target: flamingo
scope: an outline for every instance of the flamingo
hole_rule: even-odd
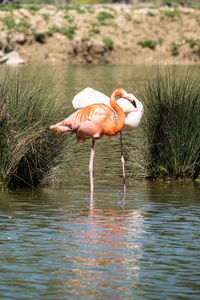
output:
[[[129,94],[129,97],[133,98],[136,105],[131,105],[133,104],[126,100],[121,98],[117,100],[117,102],[123,110],[125,114],[125,124],[123,129],[128,130],[130,131],[135,129],[138,128],[141,122],[144,110],[142,104],[133,94]],[[86,106],[96,103],[103,103],[109,106],[110,106],[110,98],[104,94],[92,88],[88,87],[81,91],[76,95],[74,97],[72,101],[73,107],[76,109],[80,109]],[[123,179],[124,191],[124,193],[126,189],[125,178],[125,162],[123,152],[123,148],[122,131],[120,131],[120,137],[121,155],[121,159]]]
[[[132,94],[128,94],[123,88],[118,88],[111,94],[110,101],[110,106],[101,102],[92,104],[84,107],[78,110],[73,113],[67,118],[60,122],[54,125],[50,126],[50,129],[55,131],[58,133],[74,132],[76,134],[77,142],[86,140],[92,138],[92,146],[90,156],[89,168],[90,180],[90,190],[92,196],[93,194],[94,187],[93,178],[93,165],[95,150],[95,146],[96,140],[100,138],[104,135],[106,135],[109,137],[115,135],[122,130],[125,124],[125,114],[123,110],[120,106],[116,101],[116,97],[124,98],[130,102],[132,106],[136,106],[135,98]],[[115,112],[117,116],[117,122],[115,122]]]

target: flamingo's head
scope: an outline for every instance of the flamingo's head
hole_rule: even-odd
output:
[[[133,104],[136,109],[137,107],[135,99],[135,96],[132,94],[128,94],[123,88],[119,88],[117,89],[112,93],[111,98],[112,96],[112,95],[116,97],[117,96],[121,98],[123,98],[129,101]]]

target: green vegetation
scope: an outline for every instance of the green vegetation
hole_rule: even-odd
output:
[[[110,22],[113,18],[114,20],[114,15],[105,11],[103,11],[99,13],[97,17],[100,23],[100,25],[110,25]]]
[[[127,22],[128,22],[132,21],[132,17],[131,14],[127,13],[125,13],[124,16]]]
[[[200,39],[186,39],[186,43],[189,43],[190,47],[190,48],[194,49],[193,52],[194,53],[196,53],[200,58]]]
[[[30,27],[31,26],[25,18],[20,21],[19,23],[16,23],[14,17],[12,13],[10,15],[5,17],[6,18],[1,19],[1,21],[4,25],[5,26],[7,27],[9,31],[24,32],[24,33],[27,32],[27,31]]]
[[[92,35],[95,34],[99,34],[100,33],[100,29],[95,26],[91,26],[93,27],[91,28],[89,33]]]
[[[59,106],[56,102],[56,96],[55,87],[50,89],[53,83],[42,81],[37,76],[27,77],[25,81],[22,72],[12,71],[1,77],[0,84],[0,183],[11,188],[26,186],[36,187],[42,182],[52,168],[56,166],[61,162],[63,143],[58,143],[58,138],[49,130],[49,126],[53,124],[63,117]]]
[[[147,78],[143,91],[141,92],[142,100],[145,105],[145,116],[143,124],[147,142],[147,151],[146,156],[148,173],[151,178],[171,178],[175,179],[182,178],[197,178],[200,172],[200,87],[199,80],[191,70],[184,71],[172,66],[163,72],[158,68],[156,76]]]
[[[13,11],[14,9],[18,9],[22,7],[19,5],[10,5],[0,4],[0,11]]]
[[[13,15],[8,15],[10,16],[6,16],[6,17],[2,19],[3,24],[9,29],[11,29],[15,28],[16,25]]]
[[[66,36],[70,39],[73,39],[75,34],[76,26],[72,26],[58,27],[57,25],[53,25],[49,30],[48,33],[50,36],[57,32]]]
[[[49,21],[50,15],[46,13],[42,14],[42,16],[45,22],[48,23]]]
[[[17,31],[20,32],[26,32],[31,26],[29,22],[25,19],[22,19],[17,25]]]
[[[171,47],[171,52],[172,56],[177,56],[179,53],[179,49],[181,46],[181,44],[177,42],[172,42]]]
[[[74,17],[70,15],[65,15],[64,18],[67,19],[68,23],[73,23],[74,21]]]
[[[108,49],[108,50],[112,51],[110,50],[113,50],[114,46],[114,41],[112,39],[108,38],[104,38],[103,41],[105,45]]]
[[[155,15],[152,11],[148,11],[147,16],[154,17],[155,17]]]
[[[55,0],[33,0],[35,1],[31,0],[20,0],[20,4],[24,4],[37,5],[46,4],[50,5],[51,4],[55,4]]]
[[[175,18],[179,18],[180,16],[181,15],[179,10],[177,9],[173,9],[175,10],[167,10],[161,11],[164,16],[173,19],[171,20],[175,20]]]
[[[138,46],[139,45],[145,48],[149,48],[153,50],[156,48],[157,42],[150,39],[145,39],[147,40],[142,40],[138,42]]]
[[[27,8],[33,16],[34,15],[36,14],[38,10],[40,10],[41,7],[37,6],[28,6]]]
[[[190,48],[194,48],[195,46],[199,44],[199,40],[195,39],[188,39],[187,38],[186,43],[189,43],[190,47]]]

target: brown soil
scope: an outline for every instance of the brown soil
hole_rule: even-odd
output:
[[[30,9],[24,8],[13,10],[12,12],[0,11],[0,44],[3,51],[7,51],[16,50],[24,60],[28,63],[60,63],[64,62],[68,64],[155,64],[176,62],[178,64],[200,64],[200,11],[189,8],[136,8],[129,6],[114,5],[112,6],[88,6],[81,9],[71,9],[41,8],[36,11]],[[76,26],[74,36],[66,37],[58,28],[68,28]],[[155,49],[141,46],[139,42],[143,42],[148,39],[156,42]],[[8,16],[14,20],[15,24],[8,24]],[[104,19],[99,21],[98,17],[103,11]],[[110,39],[110,50],[104,39]],[[50,35],[49,32],[54,26],[58,27]]]

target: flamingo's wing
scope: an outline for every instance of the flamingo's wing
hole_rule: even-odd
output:
[[[72,104],[75,109],[79,109],[89,105],[99,103],[103,103],[109,105],[109,102],[110,98],[104,94],[92,88],[88,87],[81,91],[76,95],[74,97],[72,101]]]
[[[142,103],[138,100],[136,100],[137,110],[131,112],[126,115],[125,122],[125,126],[124,128],[128,130],[132,130],[138,128],[141,122],[144,111]]]
[[[114,120],[114,113],[111,109],[111,108],[106,105],[95,103],[97,104],[90,105],[78,110],[62,122],[62,125],[70,127],[73,131],[76,130],[81,130],[84,128],[85,131],[90,128],[95,128],[101,131],[103,124],[106,119],[108,119],[113,122]]]

